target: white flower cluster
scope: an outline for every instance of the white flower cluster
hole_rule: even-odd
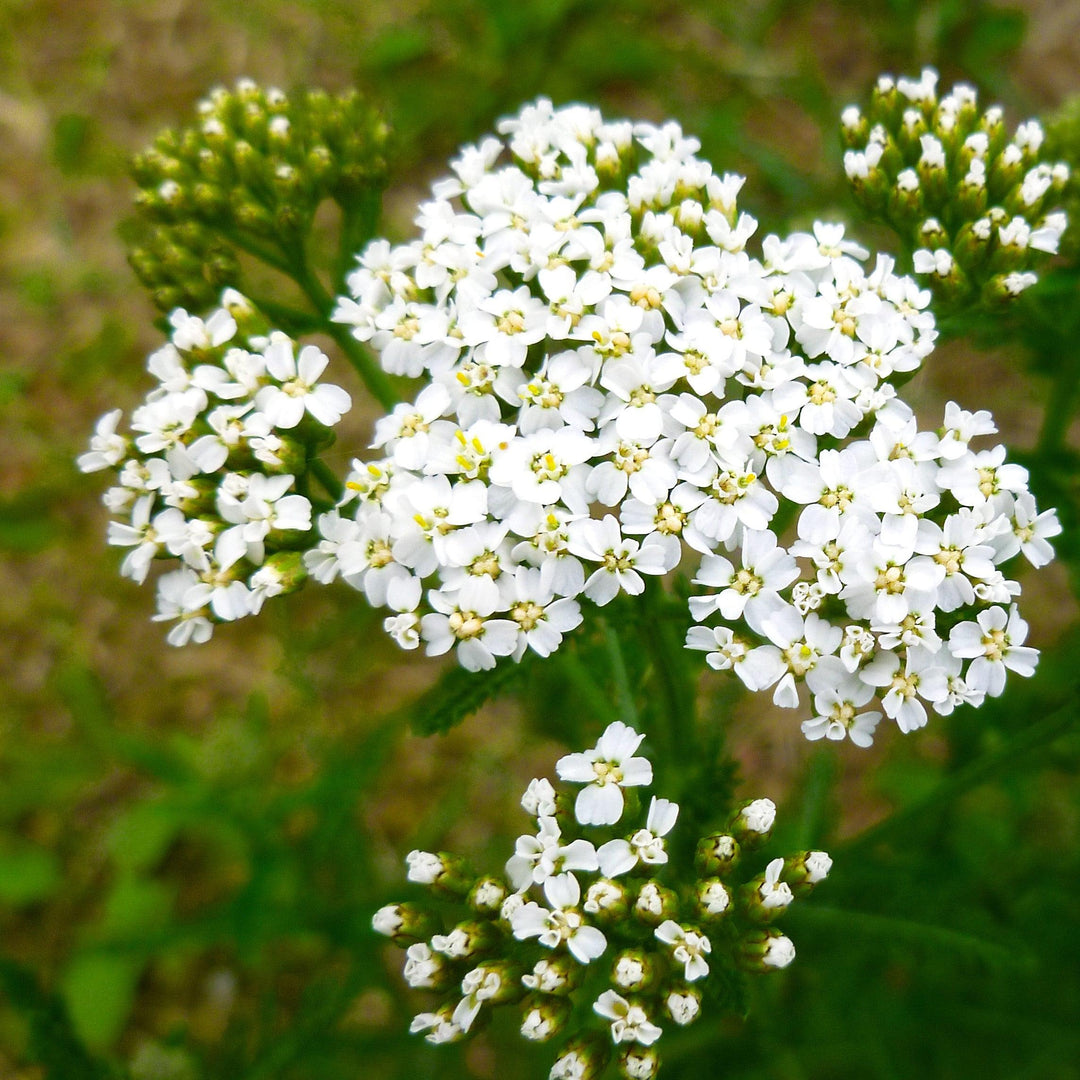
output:
[[[997,298],[1015,296],[1036,282],[1033,255],[1056,253],[1068,221],[1064,212],[1050,208],[1062,194],[1070,175],[1067,163],[1039,160],[1045,133],[1036,119],[1020,123],[1010,141],[1005,134],[1003,108],[995,105],[979,114],[975,88],[960,83],[938,98],[936,70],[927,67],[918,79],[880,77],[868,116],[852,105],[841,116],[843,138],[849,146],[844,156],[844,168],[858,198],[874,216],[883,217],[914,245],[913,270],[963,296],[978,285]]]
[[[417,1015],[411,1027],[434,1043],[458,1041],[473,1031],[484,1006],[520,1002],[523,1037],[540,1042],[565,1033],[572,1036],[551,1071],[552,1078],[575,1074],[570,1065],[590,1053],[579,1032],[565,1032],[579,988],[603,1022],[607,1048],[617,1048],[623,1075],[652,1077],[659,1066],[654,1048],[665,1021],[685,1026],[701,1014],[704,982],[717,967],[728,980],[739,970],[765,972],[787,966],[795,956],[792,942],[769,925],[794,899],[827,876],[832,860],[820,850],[770,861],[764,873],[740,884],[732,880],[741,848],[762,842],[772,828],[776,806],[766,798],[747,803],[731,818],[730,831],[707,836],[698,846],[695,869],[688,874],[670,861],[666,840],[677,822],[679,807],[669,800],[651,797],[643,826],[628,832],[622,822],[629,802],[639,807],[634,788],[652,784],[652,765],[637,753],[644,736],[619,721],[610,725],[590,751],[566,755],[556,764],[559,779],[582,786],[574,805],[547,780],[532,780],[521,803],[536,822],[535,830],[519,837],[505,868],[506,882],[492,877],[472,879],[452,856],[414,850],[407,858],[410,880],[467,900],[472,916],[445,932],[430,933],[438,921],[414,905],[390,904],[374,914],[373,927],[407,948],[403,975],[411,987],[449,992],[440,1008]],[[520,946],[533,942],[542,947],[535,961]],[[587,829],[603,843],[573,835]],[[607,953],[611,966],[603,971],[597,961]]]
[[[107,491],[103,502],[117,519],[109,524],[108,543],[129,549],[120,572],[142,584],[155,560],[177,559],[182,565],[158,578],[158,611],[154,619],[172,622],[167,639],[173,645],[207,641],[215,623],[258,613],[267,598],[296,589],[306,576],[299,551],[311,529],[312,502],[294,489],[306,470],[310,449],[326,444],[330,429],[351,405],[343,388],[318,382],[328,360],[314,345],[297,350],[286,334],[265,331],[246,299],[227,289],[220,308],[204,320],[177,308],[170,317],[171,341],[148,357],[148,369],[159,383],[129,417],[130,435],[120,433],[121,409],[110,411],[99,420],[90,450],[77,460],[84,473],[109,468],[119,471],[118,484]],[[253,331],[240,332],[237,321]]]
[[[376,349],[386,370],[428,380],[416,399],[378,422],[374,445],[385,456],[353,468],[344,505],[319,519],[323,541],[308,557],[308,570],[323,582],[341,576],[392,614],[384,625],[402,646],[440,654],[453,649],[467,669],[491,668],[499,656],[548,655],[581,619],[580,596],[602,605],[678,565],[686,546],[705,556],[699,581],[717,591],[691,607],[699,621],[719,610],[726,626],[693,629],[687,642],[758,689],[778,683],[777,702],[797,705],[797,681],[808,678],[817,708],[806,734],[869,742],[873,715],[857,712],[881,686],[886,711],[908,730],[926,721],[919,697],[941,710],[999,691],[1003,666],[1031,670],[1020,617],[1006,607],[1019,590],[998,568],[1019,549],[1038,565],[1048,560],[1056,519],[1034,508],[1023,469],[1003,463],[1003,449],[971,451],[969,439],[994,430],[987,415],[949,407],[940,433],[922,433],[894,386],[918,367],[936,338],[928,296],[881,255],[869,272],[840,225],[816,224],[812,234],[764,238],[759,259],[745,249],[757,223],[735,206],[742,178],[716,175],[677,125],[608,123],[594,110],[539,101],[500,126],[504,135],[465,149],[418,216],[421,239],[395,248],[379,241],[364,252],[335,316]],[[977,653],[971,630],[956,628],[942,650],[944,625],[975,615],[988,640]],[[798,539],[785,549],[779,537],[797,514]]]
[[[690,599],[691,614],[700,622],[718,613],[721,625],[691,627],[686,645],[706,651],[711,667],[734,671],[752,691],[774,687],[772,701],[782,708],[800,707],[799,685],[805,683],[813,700],[813,716],[801,724],[804,735],[869,746],[882,713],[866,708],[877,692],[883,711],[906,733],[927,724],[927,704],[940,714],[1002,694],[1007,670],[1032,675],[1038,652],[1023,645],[1028,630],[1013,601],[1021,589],[1000,568],[1020,552],[1037,567],[1054,557],[1047,539],[1061,531],[1053,510],[1039,514],[1027,487],[1027,470],[1005,462],[1005,449],[972,450],[969,439],[995,431],[988,412],[966,413],[950,402],[939,433],[919,432],[913,419],[887,413],[878,415],[866,439],[850,440],[842,448],[821,450],[815,460],[793,455],[768,462],[769,476],[779,494],[799,507],[795,539],[786,548],[770,530],[745,530],[732,559],[716,554],[704,557],[696,581],[712,591]]]

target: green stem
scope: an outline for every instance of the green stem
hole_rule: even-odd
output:
[[[1059,352],[1060,362],[1051,384],[1045,413],[1037,444],[1037,454],[1041,457],[1048,458],[1057,452],[1063,444],[1073,417],[1075,399],[1080,378],[1080,351],[1063,349]]]
[[[336,302],[309,267],[305,254],[300,247],[292,252],[287,272],[299,286],[323,319],[323,329],[334,339],[345,354],[370,393],[388,410],[393,408],[400,399],[389,378],[371,358],[345,326],[330,320]]]
[[[342,206],[341,232],[334,275],[334,286],[341,291],[344,287],[346,278],[354,266],[357,255],[375,235],[380,217],[382,199],[380,190],[366,191],[348,206]]]
[[[651,733],[661,748],[660,759],[670,772],[667,779],[669,785],[680,785],[686,770],[674,770],[675,762],[692,760],[695,753],[695,684],[687,673],[683,647],[672,634],[672,623],[664,602],[668,596],[660,583],[649,582],[641,598],[642,620],[637,624],[647,645],[652,663],[651,681],[657,691],[657,715],[662,719],[661,730]]]
[[[322,459],[313,458],[308,461],[308,468],[326,491],[337,504],[344,491],[344,484]]]
[[[839,849],[843,857],[869,847],[905,830],[911,823],[924,815],[947,805],[960,795],[986,781],[1000,771],[1010,771],[1022,755],[1052,742],[1074,724],[1076,715],[1075,706],[1070,703],[1054,712],[1023,732],[1004,747],[973,762],[961,769],[937,787],[926,797],[901,808],[883,821],[858,835]]]
[[[620,640],[609,622],[603,618],[599,620],[604,636],[604,645],[614,682],[619,719],[630,727],[639,728],[640,720],[627,670]]]

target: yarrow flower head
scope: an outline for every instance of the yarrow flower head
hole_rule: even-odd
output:
[[[582,604],[603,605],[700,556],[687,645],[785,708],[804,708],[806,737],[869,745],[883,713],[907,732],[926,723],[928,705],[940,713],[997,691],[999,679],[966,680],[968,658],[950,649],[952,626],[994,607],[1008,620],[1020,588],[1002,569],[1018,551],[1037,565],[1048,561],[1057,518],[1033,505],[1023,468],[1005,462],[1003,448],[978,449],[977,440],[995,430],[989,414],[948,405],[938,431],[922,431],[896,389],[934,348],[929,291],[896,274],[888,256],[865,267],[866,252],[830,223],[749,249],[756,222],[736,206],[742,178],[716,174],[678,127],[605,121],[595,110],[540,100],[499,126],[502,134],[465,149],[419,213],[420,239],[395,248],[377,241],[362,253],[335,316],[378,352],[386,371],[425,379],[418,396],[376,425],[376,460],[355,463],[340,507],[318,518],[323,542],[306,556],[309,571],[324,582],[338,575],[391,612],[383,625],[403,647],[452,654],[473,671],[531,652],[548,656],[583,619]],[[584,812],[598,823],[622,808],[619,756],[572,757]],[[906,89],[928,108],[932,79]],[[968,124],[966,104],[934,106]],[[785,540],[779,523],[794,519],[796,536]]]
[[[198,106],[198,122],[181,132],[165,131],[131,165],[139,190],[136,203],[144,228],[129,261],[159,307],[166,312],[180,306],[196,311],[212,307],[222,286],[241,284],[240,250],[307,234],[320,203],[329,198],[348,214],[385,186],[387,174],[386,151],[389,129],[379,114],[355,90],[333,97],[321,90],[306,90],[291,94],[244,79],[231,89],[217,88]]]
[[[167,641],[176,645],[208,640],[215,624],[258,613],[266,599],[298,589],[308,576],[300,550],[311,533],[313,502],[296,488],[306,482],[309,456],[332,441],[331,428],[350,407],[350,396],[340,387],[318,381],[328,360],[314,345],[301,346],[269,327],[247,299],[227,289],[218,308],[204,320],[179,309],[171,313],[171,341],[150,356],[147,367],[158,383],[129,418],[130,434],[121,433],[121,409],[101,417],[88,451],[77,461],[82,471],[114,470],[118,482],[103,497],[112,515],[108,543],[128,549],[120,573],[142,584],[156,562],[175,566],[158,578],[158,612],[153,618],[171,623]]]
[[[653,795],[642,827],[628,825],[626,803],[595,821],[590,799],[572,813],[551,782],[534,779],[521,800],[537,831],[519,836],[503,882],[490,875],[473,880],[462,861],[444,853],[410,852],[408,879],[462,905],[456,917],[446,904],[390,904],[373,914],[372,927],[406,949],[403,974],[409,986],[434,994],[433,1009],[417,1014],[410,1029],[436,1044],[470,1038],[494,1007],[509,1004],[520,1011],[522,1036],[531,1041],[563,1040],[550,1076],[595,1075],[614,1053],[621,1076],[655,1076],[661,1059],[656,1048],[667,1025],[687,1026],[700,1016],[710,980],[720,980],[726,988],[750,975],[784,968],[794,957],[793,943],[770,924],[799,896],[827,877],[832,859],[820,850],[772,860],[756,878],[743,876],[740,849],[764,841],[772,827],[777,809],[770,799],[757,799],[739,806],[726,819],[726,830],[701,839],[692,867],[669,859],[664,840],[676,826],[679,807]],[[651,764],[637,753],[645,737],[621,722],[605,730],[592,751],[562,757],[556,769],[562,781],[585,783],[580,766],[619,755],[637,763],[642,787],[651,783]]]
[[[1037,280],[1036,268],[1045,255],[1056,253],[1068,220],[1060,208],[1071,175],[1068,164],[1046,159],[1043,130],[1035,119],[1020,124],[1010,140],[999,105],[979,112],[975,89],[962,83],[939,97],[936,70],[925,68],[919,80],[882,76],[877,82],[867,114],[848,106],[841,118],[845,171],[863,210],[893,227],[914,252],[914,270],[947,303],[965,303],[975,299],[997,301],[1014,297]]]

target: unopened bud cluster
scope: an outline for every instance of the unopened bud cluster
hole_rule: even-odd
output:
[[[89,450],[77,461],[83,472],[114,469],[119,482],[103,498],[115,518],[109,526],[108,543],[129,549],[120,572],[142,584],[155,560],[180,565],[158,578],[158,620],[172,621],[167,640],[173,645],[207,641],[215,623],[258,613],[266,598],[296,590],[307,576],[301,551],[309,545],[313,504],[306,495],[309,461],[334,438],[330,430],[352,403],[341,387],[317,383],[328,360],[314,345],[296,349],[289,337],[271,329],[243,296],[227,289],[220,307],[204,320],[179,309],[171,313],[172,340],[149,357],[148,368],[158,384],[129,418],[130,435],[119,431],[123,411],[115,409],[100,418]]]
[[[217,89],[199,106],[199,123],[180,132],[164,131],[147,151],[136,157],[131,168],[140,189],[136,203],[152,226],[144,243],[130,254],[132,265],[163,311],[180,305],[199,311],[213,303],[222,286],[240,282],[236,250],[286,250],[307,234],[319,204],[331,197],[346,213],[373,199],[385,185],[388,128],[378,113],[354,91],[335,97],[314,89],[291,95],[244,80],[233,90]]]
[[[936,72],[927,67],[919,80],[882,76],[877,82],[867,114],[850,105],[841,117],[845,170],[858,201],[869,216],[885,222],[898,232],[913,253],[914,268],[945,302],[992,301],[1014,297],[1037,280],[1035,269],[1042,255],[1057,252],[1067,219],[1059,208],[1070,173],[1067,163],[1044,161],[1042,127],[1034,119],[1021,124],[1009,138],[1000,105],[979,111],[975,89],[961,83],[939,99]]]
[[[434,1044],[459,1041],[473,1035],[500,1004],[519,1010],[521,1035],[531,1041],[559,1040],[550,1078],[598,1077],[613,1058],[619,1075],[641,1080],[655,1076],[660,1064],[656,1045],[666,1027],[693,1024],[710,994],[710,978],[727,987],[742,974],[785,968],[795,956],[794,945],[772,925],[796,897],[827,877],[832,859],[820,850],[772,860],[755,877],[745,870],[740,854],[764,842],[773,827],[776,806],[766,798],[740,806],[723,830],[699,840],[692,866],[675,863],[667,843],[679,815],[678,804],[653,796],[639,828],[626,824],[643,809],[636,789],[652,784],[652,764],[637,752],[644,737],[622,722],[614,722],[590,750],[562,757],[555,768],[561,781],[581,786],[575,797],[542,779],[532,780],[521,802],[537,829],[519,837],[502,876],[474,876],[456,856],[414,850],[407,858],[408,878],[432,890],[431,902],[391,904],[376,912],[372,925],[406,950],[404,977],[411,987],[432,992],[433,1008],[416,1015],[410,1028]]]

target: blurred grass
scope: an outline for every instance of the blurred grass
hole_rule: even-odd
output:
[[[132,197],[124,162],[164,125],[186,123],[207,88],[246,75],[278,85],[362,86],[386,107],[398,133],[398,173],[387,202],[387,233],[408,236],[412,208],[455,147],[538,93],[595,103],[613,115],[680,120],[718,168],[748,173],[743,202],[769,229],[848,213],[833,128],[840,105],[862,98],[878,72],[938,64],[943,80],[975,78],[1019,120],[1079,90],[1080,18],[1075,4],[895,0],[735,3],[622,0],[404,0],[392,3],[148,0],[4,0],[0,15],[0,671],[0,1078],[209,1078],[499,1075],[501,1059],[542,1074],[499,1025],[464,1052],[437,1053],[403,1034],[409,1006],[367,924],[374,906],[401,891],[400,855],[416,843],[465,849],[492,869],[501,863],[518,788],[550,768],[556,744],[521,736],[521,717],[502,702],[437,740],[406,737],[394,711],[432,682],[438,667],[397,653],[351,591],[311,590],[189,652],[169,650],[149,622],[153,595],[117,578],[96,482],[73,467],[98,414],[143,396],[145,355],[161,341],[118,238]],[[1079,745],[1067,726],[1054,738],[902,834],[866,847],[793,930],[804,962],[766,989],[751,1021],[723,1024],[725,1067],[732,1077],[1077,1077],[1078,786]],[[1069,630],[1077,616],[1060,566],[1024,582],[1034,643],[1062,650],[1029,690],[905,740],[887,736],[872,757],[846,748],[823,765],[791,725],[743,708],[731,729],[748,790],[803,792],[803,844],[846,836],[937,789],[956,770],[1009,751],[1028,726],[1074,691]],[[908,389],[928,419],[946,398],[993,409],[1007,443],[1032,445],[1045,381],[1026,373],[1016,350],[948,347]],[[672,1041],[668,1075],[699,1076],[706,1030]],[[361,409],[337,445],[339,468],[364,445],[374,409]]]

